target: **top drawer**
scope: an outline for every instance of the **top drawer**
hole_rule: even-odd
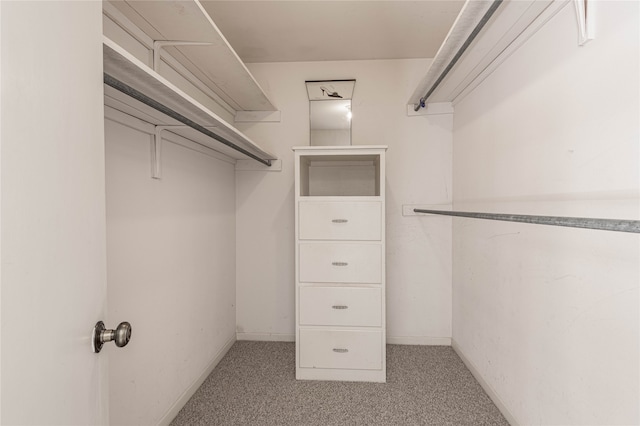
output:
[[[335,202],[301,201],[299,205],[299,239],[304,240],[364,240],[377,241],[381,240],[381,231],[382,203],[373,201]]]

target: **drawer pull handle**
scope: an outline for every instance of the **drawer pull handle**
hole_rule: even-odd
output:
[[[339,310],[349,309],[347,305],[334,305],[333,304],[332,309]]]
[[[335,223],[346,223],[349,221],[346,219],[333,219],[332,222]]]
[[[346,262],[332,262],[332,265],[335,266],[348,266],[348,263]]]
[[[333,348],[333,352],[340,353],[347,353],[348,351],[348,349],[344,348]]]

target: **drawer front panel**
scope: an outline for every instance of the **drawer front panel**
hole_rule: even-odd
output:
[[[328,243],[299,243],[299,276],[300,282],[338,283],[381,283],[382,267],[382,252],[380,244],[350,244]]]
[[[382,331],[333,331],[300,329],[300,368],[307,368],[358,369],[363,370],[380,370],[382,366]]]
[[[300,313],[300,325],[361,326],[369,326],[380,327],[382,320],[382,302],[381,298],[382,292],[381,288],[328,287],[317,287],[301,286],[299,299]]]
[[[377,241],[381,240],[381,226],[382,204],[378,202],[320,202],[304,201],[299,203],[299,239],[306,240],[366,240]]]

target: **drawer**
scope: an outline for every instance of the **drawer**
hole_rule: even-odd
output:
[[[381,240],[381,230],[382,204],[378,202],[322,202],[304,201],[299,203],[299,239],[304,240],[368,240],[377,241]]]
[[[382,271],[382,244],[314,243],[299,243],[299,282],[338,283],[381,283]]]
[[[377,370],[382,369],[382,331],[343,331],[300,329],[300,368],[309,368],[346,369]]]
[[[363,326],[381,326],[382,320],[382,288],[332,287],[321,287],[301,286],[299,294],[299,312],[301,325]]]

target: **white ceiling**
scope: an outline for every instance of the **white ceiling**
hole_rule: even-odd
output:
[[[464,0],[380,1],[359,0],[355,1],[273,1],[269,0],[253,1],[238,0],[228,1],[200,0],[216,24],[243,61],[247,63],[382,59],[433,58],[463,5]]]

